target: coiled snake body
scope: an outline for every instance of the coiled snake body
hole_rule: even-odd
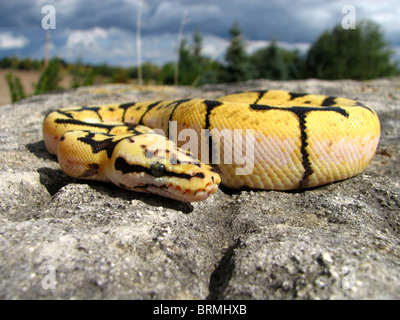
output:
[[[112,182],[121,187],[141,192],[149,192],[183,201],[196,201],[203,200],[216,191],[220,182],[230,188],[243,188],[286,190],[313,187],[348,178],[358,174],[364,170],[375,154],[380,135],[380,123],[374,109],[354,100],[320,95],[295,93],[284,91],[266,90],[237,93],[221,97],[216,100],[189,99],[173,101],[138,102],[90,107],[75,107],[65,108],[49,113],[43,122],[43,136],[48,151],[57,155],[61,167],[66,174],[74,177]],[[172,137],[174,141],[163,136]]]

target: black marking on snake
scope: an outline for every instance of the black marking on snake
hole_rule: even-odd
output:
[[[100,107],[98,106],[82,106],[81,109],[82,110],[92,111],[98,113],[98,112],[100,109]]]
[[[90,132],[88,132],[86,137],[80,137],[76,140],[78,140],[82,142],[91,146],[93,154],[94,153],[98,153],[102,151],[106,151],[108,159],[109,158],[111,158],[114,150],[116,146],[122,139],[119,140],[112,137],[99,141],[94,140],[94,135],[95,137],[96,133]]]
[[[336,97],[329,96],[325,98],[321,104],[321,106],[326,106],[328,107],[333,105],[337,103],[335,101]]]
[[[258,104],[258,103],[267,92],[269,92],[269,90],[260,90],[256,91],[253,91],[259,94],[258,98],[255,100],[254,104]]]
[[[148,105],[146,110],[142,115],[138,123],[139,124],[144,125],[143,120],[144,116],[152,109],[164,101],[161,101],[163,100],[159,101],[153,103],[149,105]]]
[[[133,173],[139,173],[143,172],[149,175],[154,176],[152,173],[151,169],[144,166],[132,164],[130,164],[122,157],[118,157],[115,162],[114,166],[116,170],[120,171],[124,174]],[[205,177],[203,173],[199,172],[194,175],[192,175],[184,173],[178,173],[172,172],[165,170],[163,176],[177,177],[178,178],[185,179],[189,180],[194,177],[203,178]]]
[[[259,101],[263,98],[265,94],[269,92],[271,90],[259,90],[255,91],[249,91],[251,92],[255,92],[259,94],[258,98],[256,100],[253,104],[258,104]],[[290,98],[289,100],[293,100],[300,97],[306,96],[309,94],[303,93],[299,93],[289,92]]]
[[[174,101],[175,105],[172,110],[169,117],[169,121],[171,121],[174,113],[178,106],[181,105],[181,104],[189,101],[193,99],[182,99],[180,100]],[[170,103],[168,106],[171,105]]]
[[[204,100],[203,102],[206,106],[205,130],[206,129],[207,129],[209,133],[209,139],[207,139],[209,156],[209,163],[213,163],[212,158],[212,150],[214,146],[214,144],[210,130],[210,119],[211,113],[213,109],[222,105],[223,105],[223,103],[219,101],[213,100]]]
[[[127,110],[128,109],[136,104],[136,102],[130,102],[128,103],[120,104],[118,107],[122,109],[123,109],[122,121],[125,122],[125,117]]]
[[[349,116],[348,112],[344,109],[340,107],[327,107],[321,108],[310,106],[292,106],[294,107],[286,108],[280,108],[283,110],[288,110],[293,112],[297,114],[302,113],[306,113],[312,111],[324,111],[322,112],[331,111],[336,112],[347,118],[349,117]]]
[[[71,119],[73,119],[73,115],[70,113],[66,111],[58,110],[57,112]]]
[[[90,107],[86,106],[82,106],[81,109],[81,111],[91,111],[95,113],[98,117],[100,121],[103,121],[102,117],[99,112],[100,108],[101,107],[96,106],[92,106]]]
[[[137,130],[136,129],[137,125],[135,124],[130,124],[116,125],[101,123],[94,123],[86,122],[76,119],[57,119],[56,118],[55,123],[60,124],[70,124],[74,125],[83,126],[107,130],[109,132],[113,129],[117,127],[128,127],[132,134],[138,135],[143,133]],[[104,134],[104,131],[99,133]],[[82,131],[87,131],[85,130],[79,130]]]
[[[249,107],[254,110],[264,111],[273,110],[283,110],[292,112],[296,114],[299,119],[299,123],[301,135],[301,147],[300,149],[302,157],[302,164],[305,171],[302,178],[300,182],[300,187],[306,187],[307,178],[314,173],[312,169],[308,151],[307,152],[308,140],[308,136],[306,130],[307,129],[306,120],[307,113],[311,111],[330,111],[337,112],[347,118],[349,115],[346,110],[340,107],[327,107],[321,108],[309,106],[296,106],[285,108],[277,106],[261,105],[254,105],[254,104]],[[329,101],[327,99],[327,104]]]
[[[73,125],[86,126],[96,128],[105,129],[109,131],[116,126],[102,123],[94,123],[86,122],[76,119],[57,119],[56,118],[55,123],[60,124],[69,124]]]
[[[308,136],[306,132],[306,113],[304,112],[297,112],[299,113],[294,112],[298,115],[301,133],[301,149],[300,149],[302,156],[302,164],[305,171],[304,170],[303,176],[300,182],[300,187],[304,187],[308,177],[313,174],[313,170],[311,167],[311,163],[309,158],[309,154],[306,148],[308,145],[308,141],[307,143]]]
[[[354,106],[362,107],[368,110],[372,113],[375,114],[375,112],[368,106],[362,103],[357,101],[357,105]]]
[[[297,98],[306,96],[309,94],[303,93],[299,93],[289,92],[290,98],[290,100],[293,100]]]
[[[168,123],[173,120],[172,119],[173,115],[178,106],[182,104],[193,99],[182,99],[180,100],[174,101],[175,105],[172,110],[169,117],[169,121]],[[170,128],[168,127],[170,127],[168,124],[167,132],[168,133],[166,133],[169,138],[169,132]],[[172,103],[168,105],[166,106],[172,105]]]
[[[290,111],[295,113],[297,115],[300,113],[306,113],[312,111],[320,111],[324,112],[329,111],[337,112],[346,117],[350,117],[349,116],[348,112],[344,109],[340,107],[324,107],[324,108],[312,106],[300,106],[284,107],[265,105],[259,105],[251,104],[249,105],[251,109],[260,111],[277,110]]]

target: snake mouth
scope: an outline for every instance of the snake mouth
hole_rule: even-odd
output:
[[[170,184],[167,186],[160,187],[151,185],[147,186],[147,192],[170,198],[176,200],[186,202],[192,202],[201,201],[207,199],[211,194],[215,193],[218,189],[218,184],[209,182],[204,189],[194,190],[190,190],[188,189],[184,190],[177,186]]]

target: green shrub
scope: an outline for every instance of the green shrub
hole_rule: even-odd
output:
[[[6,80],[10,91],[11,98],[11,102],[14,103],[26,98],[26,94],[22,85],[19,77],[16,76],[11,73],[7,73],[5,77]]]
[[[60,60],[58,58],[54,58],[49,61],[48,65],[46,68],[42,73],[36,86],[34,94],[35,95],[44,93],[58,89],[60,89],[59,84],[61,82],[62,78],[60,74],[61,70]]]

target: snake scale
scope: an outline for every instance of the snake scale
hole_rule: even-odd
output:
[[[380,125],[378,117],[373,109],[357,101],[338,97],[273,90],[259,90],[226,95],[215,100],[187,99],[172,101],[153,101],[63,108],[48,114],[43,122],[43,138],[48,151],[57,155],[60,166],[67,175],[78,178],[111,182],[120,187],[141,192],[148,192],[183,201],[201,201],[216,191],[220,183],[229,188],[242,188],[284,190],[310,188],[355,176],[365,169],[375,155],[380,135]]]

